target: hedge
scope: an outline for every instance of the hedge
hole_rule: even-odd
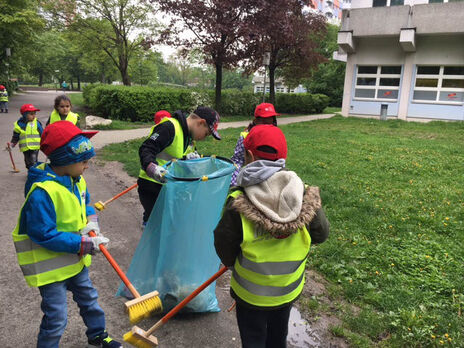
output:
[[[84,87],[83,91],[84,101],[94,114],[107,118],[136,121],[150,121],[157,110],[165,109],[171,112],[180,109],[192,112],[197,105],[214,106],[214,90],[179,89],[133,86],[132,87],[95,84],[91,84]],[[320,113],[329,105],[329,98],[321,94],[276,94],[275,108],[279,113],[300,114]],[[222,109],[221,114],[234,116],[241,115],[252,116],[255,106],[262,101],[262,95],[249,92],[243,92],[236,90],[223,90],[222,95]]]

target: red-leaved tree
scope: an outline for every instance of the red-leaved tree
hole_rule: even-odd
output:
[[[169,14],[171,18],[168,28],[161,35],[160,42],[180,47],[186,51],[197,49],[203,53],[206,63],[214,65],[216,71],[215,102],[217,110],[221,110],[221,99],[222,77],[223,68],[232,68],[237,66],[247,53],[247,46],[254,29],[252,18],[254,14],[256,1],[249,0],[158,0],[161,10]],[[187,35],[180,34],[187,31]]]
[[[258,23],[256,35],[248,47],[252,58],[248,62],[248,71],[255,71],[262,66],[264,52],[270,52],[269,72],[270,90],[270,102],[275,103],[275,78],[277,69],[293,81],[310,77],[311,69],[326,59],[318,52],[319,40],[326,31],[326,21],[323,16],[305,9],[306,2],[299,0],[263,0],[259,2],[260,9],[255,13],[256,18],[253,23]]]

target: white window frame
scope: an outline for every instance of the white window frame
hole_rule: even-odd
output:
[[[396,65],[382,65],[376,66],[377,70],[376,74],[360,74],[359,69],[360,65],[357,66],[356,74],[355,87],[354,95],[356,95],[356,89],[375,90],[374,98],[353,97],[354,100],[369,101],[376,101],[397,102],[398,98],[393,99],[391,98],[379,98],[378,93],[379,89],[398,90],[398,97],[400,93],[401,79],[402,65]],[[396,78],[400,79],[399,86],[380,86],[380,78]],[[399,74],[381,74],[381,68],[390,66],[400,66],[401,70]],[[366,85],[357,85],[358,78],[375,78],[376,80],[375,85],[368,86]],[[370,65],[361,65],[363,67]]]
[[[414,88],[412,98],[414,98],[414,91],[437,91],[435,100],[428,100],[412,99],[413,103],[441,104],[456,105],[463,105],[464,101],[443,101],[439,99],[441,92],[460,92],[464,93],[464,88],[458,88],[442,87],[442,83],[443,79],[451,79],[464,80],[464,75],[444,75],[444,68],[448,66],[438,65],[427,65],[430,66],[439,67],[439,74],[418,74],[419,67],[428,66],[426,65],[416,65],[416,74],[414,82]],[[416,87],[416,83],[417,79],[438,79],[437,87]],[[451,66],[460,66],[458,65],[448,65]]]

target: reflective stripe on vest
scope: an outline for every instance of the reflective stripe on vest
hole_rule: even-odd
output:
[[[78,114],[74,113],[70,111],[65,119],[67,121],[71,122],[75,125],[77,125],[78,119]],[[51,114],[49,124],[51,124],[55,122],[60,121],[62,120],[60,114],[54,109]]]
[[[14,132],[19,134],[19,140],[18,144],[21,152],[24,152],[30,150],[40,150],[40,134],[38,130],[38,125],[36,117],[33,121],[26,123],[25,129],[23,129],[19,126],[18,122],[15,122],[14,127]]]
[[[241,244],[241,251],[235,262],[231,280],[231,287],[236,295],[246,302],[256,306],[265,307],[273,307],[288,303],[296,299],[303,289],[305,276],[305,265],[310,246],[311,239],[306,227],[301,228],[295,233],[284,239],[279,239],[266,235],[256,233],[255,224],[241,215],[243,234],[243,240]],[[237,198],[243,191],[238,190],[231,193],[229,197]]]
[[[156,158],[158,165],[162,166],[174,159],[180,159],[184,156],[195,151],[194,145],[190,144],[188,145],[186,150],[184,152],[184,139],[182,127],[180,123],[177,119],[173,118],[164,118],[156,125],[151,128],[148,138],[151,137],[154,132],[156,127],[160,124],[166,122],[170,122],[174,125],[175,131],[173,142],[161,152],[157,154]],[[139,177],[157,183],[162,184],[147,175],[145,171],[141,168],[139,172]]]
[[[29,286],[38,287],[51,283],[67,279],[79,273],[83,267],[91,265],[91,256],[87,255],[82,258],[75,254],[60,252],[55,252],[42,247],[34,242],[25,234],[19,234],[22,208],[18,220],[16,227],[12,234],[19,264],[26,280]],[[57,218],[57,230],[61,232],[76,233],[86,225],[86,210],[85,201],[86,183],[82,176],[80,180],[76,185],[81,199],[81,204],[75,194],[70,192],[67,188],[54,181],[47,181],[33,184],[26,197],[26,201],[34,190],[39,187],[46,191],[50,197],[53,203]],[[42,170],[46,164],[42,164],[37,167]]]

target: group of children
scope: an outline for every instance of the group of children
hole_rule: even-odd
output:
[[[295,172],[286,169],[287,145],[284,134],[277,126],[277,113],[271,103],[262,103],[256,107],[253,120],[245,130],[241,132],[231,159],[237,167],[232,176],[230,192],[221,219],[214,232],[214,238],[216,251],[223,264],[232,270],[230,293],[237,303],[236,314],[243,348],[259,348],[286,347],[289,317],[292,306],[302,292],[305,280],[305,266],[311,243],[316,244],[324,242],[329,235],[329,223],[322,208],[319,188],[305,185]],[[220,141],[217,129],[220,115],[212,108],[198,107],[193,113],[187,114],[177,110],[172,117],[164,109],[155,115],[155,123],[148,137],[139,148],[141,167],[138,182],[139,197],[144,208],[143,223],[147,221],[164,182],[163,176],[166,171],[162,166],[172,159],[194,159],[200,157],[195,148],[195,141],[204,140],[209,134]]]
[[[226,202],[222,217],[214,232],[214,242],[217,253],[223,264],[232,270],[231,295],[237,302],[236,314],[243,347],[285,347],[291,306],[301,293],[304,285],[305,265],[311,243],[321,243],[328,237],[329,225],[324,213],[318,188],[305,185],[295,172],[286,169],[287,145],[283,132],[277,127],[276,112],[273,104],[263,103],[256,107],[254,120],[240,136],[232,158],[238,167],[232,179],[231,190]],[[98,251],[100,244],[106,244],[110,241],[100,233],[97,216],[91,204],[83,174],[95,152],[89,139],[98,132],[82,132],[76,125],[79,116],[70,112],[71,102],[66,96],[59,96],[55,101],[55,108],[44,130],[35,116],[38,109],[30,104],[23,105],[20,119],[16,122],[12,143],[23,151],[29,172],[25,188],[26,200],[20,212],[13,237],[19,263],[28,285],[39,288],[42,300],[43,317],[38,338],[37,347],[57,347],[67,322],[66,291],[71,291],[86,325],[89,345],[116,348],[122,345],[109,336],[105,328],[105,315],[97,301],[97,294],[89,278],[88,271],[91,255]],[[200,158],[194,143],[211,135],[218,140],[222,139],[217,131],[220,117],[213,108],[200,106],[190,113],[175,111],[172,116],[165,109],[155,113],[155,124],[139,149],[141,168],[138,180],[138,192],[144,210],[143,223],[147,222],[165,180],[166,169],[162,166],[172,159],[193,159]],[[49,163],[36,163],[39,147],[48,158]],[[93,237],[88,235],[92,229],[97,234]]]

